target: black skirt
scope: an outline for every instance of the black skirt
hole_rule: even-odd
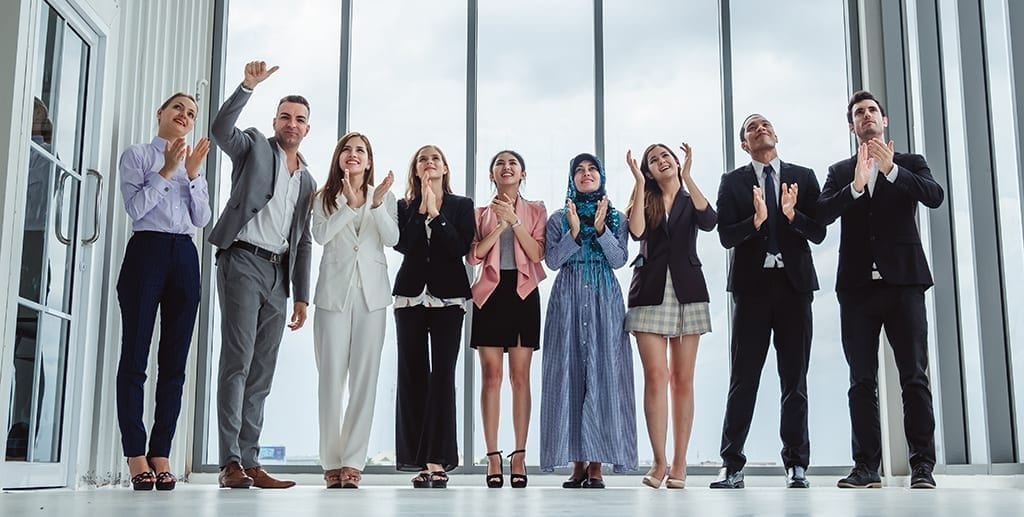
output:
[[[517,291],[518,270],[501,270],[500,280],[495,290],[480,309],[474,303],[472,324],[471,347],[476,348],[481,346],[509,348],[519,346],[539,349],[540,333],[540,298],[538,289],[534,289],[525,299],[521,299]]]

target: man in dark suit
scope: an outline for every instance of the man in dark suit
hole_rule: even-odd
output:
[[[838,481],[839,488],[880,488],[881,436],[877,388],[879,334],[883,326],[893,351],[902,389],[906,437],[909,446],[912,488],[935,488],[932,472],[935,463],[934,418],[928,377],[927,328],[924,292],[933,284],[916,223],[918,203],[934,209],[943,202],[944,190],[934,179],[922,155],[894,153],[894,144],[883,140],[888,121],[883,108],[870,92],[858,91],[849,100],[847,115],[850,131],[856,135],[860,146],[856,155],[832,165],[818,204],[818,216],[826,225],[842,217],[836,290],[840,308],[842,343],[850,371],[849,405],[851,418],[854,467],[849,476]]]
[[[240,130],[234,126],[254,88],[278,69],[259,61],[246,64],[244,81],[226,101],[212,122],[211,138],[233,159],[231,195],[208,240],[217,247],[217,284],[221,311],[222,333],[217,402],[220,456],[219,486],[233,488],[289,488],[294,482],[272,478],[259,464],[259,441],[264,415],[264,402],[270,390],[286,319],[286,303],[290,292],[295,304],[288,327],[294,331],[302,327],[306,319],[311,261],[310,199],[317,187],[297,149],[308,132],[309,104],[302,96],[287,96],[280,101],[273,123],[275,137],[268,138],[255,128]]]
[[[753,114],[744,121],[739,132],[741,146],[751,157],[752,162],[723,175],[718,195],[720,241],[725,248],[734,250],[730,262],[728,288],[734,299],[730,384],[721,442],[721,455],[724,464],[719,479],[711,484],[711,488],[743,488],[744,444],[749,431],[762,370],[773,333],[781,387],[781,420],[782,456],[789,488],[808,488],[806,469],[809,463],[808,411],[806,379],[812,336],[811,305],[814,291],[819,287],[808,242],[821,243],[825,236],[825,227],[815,219],[816,202],[819,194],[819,184],[812,169],[779,161],[776,147],[778,139],[770,122],[763,115]]]

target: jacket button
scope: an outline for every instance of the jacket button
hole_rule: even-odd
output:
[[[251,213],[255,213],[254,214],[258,212],[258,209],[254,208],[252,208],[251,211]]]
[[[358,244],[357,246],[356,244],[353,248],[354,251],[358,252],[359,248]]]
[[[877,240],[876,239],[876,236],[870,236],[870,240],[873,241]]]
[[[272,199],[272,194],[267,194],[266,197],[267,201],[268,200]]]

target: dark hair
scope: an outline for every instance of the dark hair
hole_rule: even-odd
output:
[[[513,150],[506,149],[496,153],[492,158],[490,162],[489,171],[493,170],[495,163],[500,155],[506,153],[511,154],[517,159],[521,167],[525,172],[526,168],[525,161],[521,155],[521,154]]]
[[[195,98],[191,95],[187,93],[183,92],[177,92],[172,95],[165,100],[160,106],[157,111],[165,110],[171,103],[175,99],[179,97],[184,97],[192,101],[198,108],[198,104]]]
[[[648,146],[643,153],[640,165],[641,171],[645,179],[644,184],[644,208],[646,225],[650,228],[657,228],[665,218],[665,209],[664,204],[661,200],[663,191],[653,177],[648,164],[648,156],[659,147],[666,149],[672,157],[677,167],[677,175],[681,188],[683,184],[682,175],[682,165],[674,151],[668,146],[661,143],[656,143]],[[631,195],[627,208],[627,213],[631,211],[633,199]]]
[[[767,121],[768,119],[762,115],[758,113],[752,113],[745,118],[741,124],[738,132],[739,140],[741,143],[745,142],[745,129],[747,124],[751,118],[755,117],[759,117]]]
[[[325,214],[332,214],[338,209],[337,196],[342,189],[342,180],[344,173],[338,163],[340,155],[348,141],[354,138],[361,138],[365,143],[369,162],[369,166],[364,173],[362,185],[358,186],[365,196],[368,190],[368,185],[374,185],[374,163],[372,146],[367,136],[357,132],[349,132],[340,138],[333,153],[327,179],[320,192]]]
[[[300,104],[306,107],[308,116],[310,110],[310,106],[308,100],[304,97],[300,95],[288,95],[280,99],[278,107],[285,103],[295,103]]]
[[[871,100],[875,102],[878,107],[880,112],[883,117],[887,115],[884,108],[880,102],[871,92],[865,90],[861,90],[854,93],[848,104],[846,116],[849,124],[853,124],[853,117],[852,110],[854,105],[865,100]]]

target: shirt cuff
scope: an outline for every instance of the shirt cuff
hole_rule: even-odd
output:
[[[859,192],[854,188],[854,184],[855,183],[851,182],[850,187],[850,191],[853,199],[857,199],[864,194],[864,190]],[[866,191],[866,187],[865,185],[865,189]]]
[[[242,82],[239,87],[241,90],[247,93],[253,93],[253,91],[255,90],[247,88]]]
[[[889,173],[885,177],[890,183],[894,183],[896,181],[898,174],[898,166],[894,163]]]

